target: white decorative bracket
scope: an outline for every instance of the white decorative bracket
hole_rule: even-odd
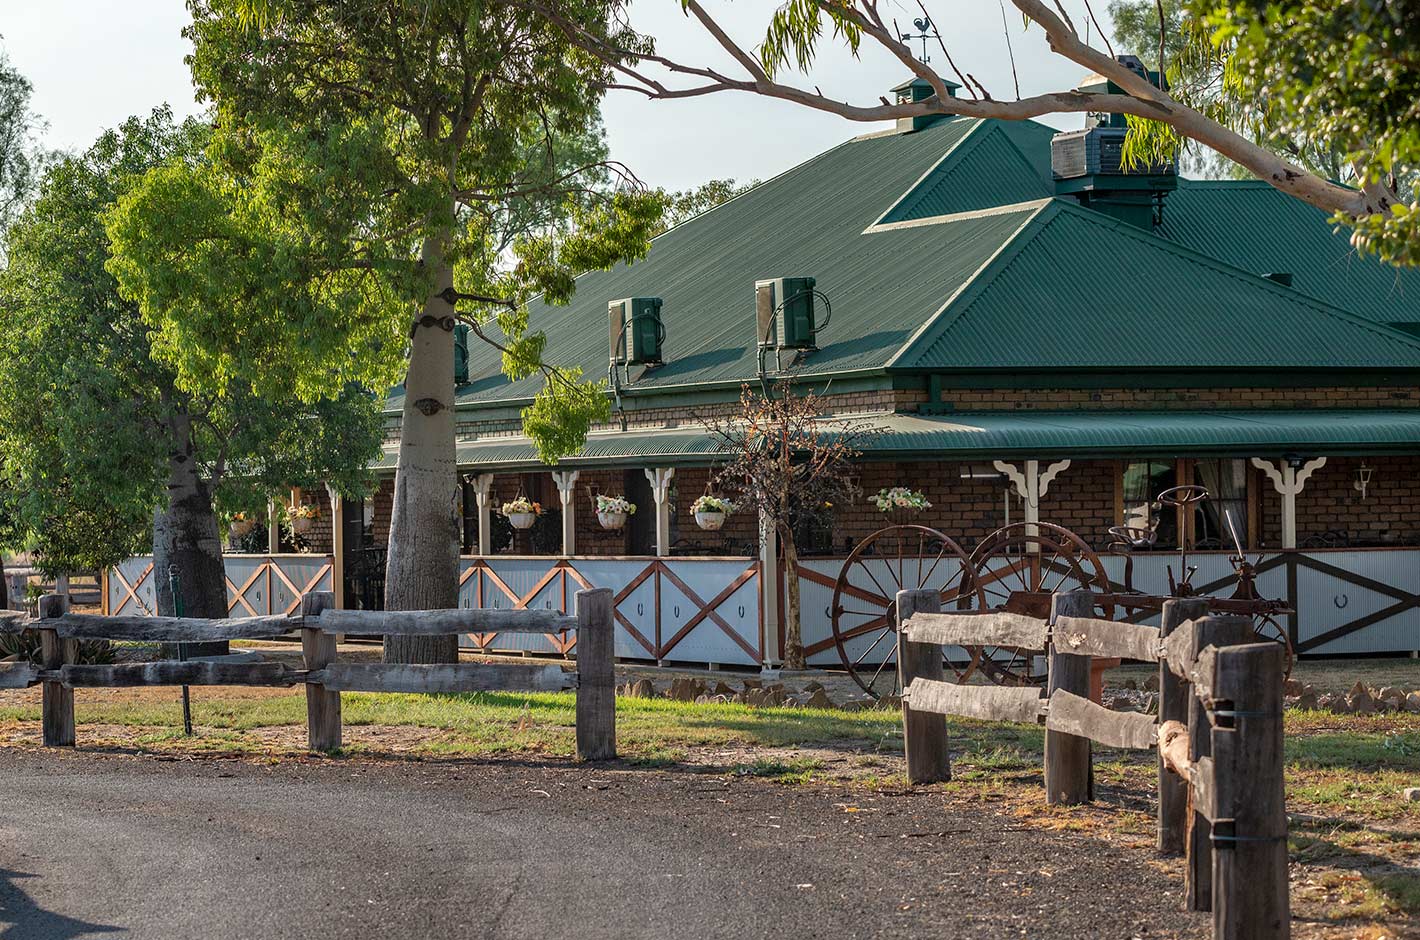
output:
[[[670,525],[669,488],[675,472],[674,468],[645,468],[643,472],[652,487],[653,498],[656,504],[656,553],[658,557],[667,557],[670,553],[669,537]]]
[[[1027,521],[1038,523],[1039,499],[1047,493],[1050,485],[1058,475],[1071,467],[1071,461],[1067,459],[1054,462],[1048,465],[1044,471],[1040,471],[1040,461],[1032,459],[1024,462],[1024,471],[1011,463],[999,460],[992,461],[994,468],[1005,475],[1011,482],[1014,488],[1025,504]]]
[[[1252,457],[1251,464],[1264,472],[1282,498],[1282,548],[1287,549],[1297,548],[1296,519],[1296,497],[1302,490],[1312,474],[1325,465],[1327,458],[1319,457],[1307,461],[1299,468],[1294,469],[1288,461],[1283,460],[1276,463],[1262,458]]]
[[[573,506],[575,491],[575,485],[579,476],[579,471],[571,470],[569,471],[553,471],[551,475],[557,488],[562,508],[562,530],[563,556],[572,556],[575,552],[575,512]]]
[[[494,475],[490,473],[469,476],[465,479],[473,486],[478,509],[478,521],[479,555],[487,557],[491,552],[491,498]]]

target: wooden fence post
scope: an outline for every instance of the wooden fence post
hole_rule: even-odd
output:
[[[576,696],[576,756],[582,760],[608,760],[616,757],[613,593],[607,588],[577,591],[575,608],[578,621],[576,651],[579,684]]]
[[[305,687],[308,719],[308,745],[310,750],[329,753],[342,747],[342,722],[341,699],[339,691],[329,691],[323,684],[307,683]],[[336,606],[334,592],[309,592],[302,597],[300,611],[304,620],[302,628],[302,644],[305,669],[313,671],[323,669],[337,659],[336,637],[319,627],[319,616],[322,611]]]
[[[1186,840],[1186,876],[1185,909],[1195,911],[1212,911],[1212,827],[1206,816],[1195,809],[1190,818]],[[1207,616],[1195,622],[1193,630],[1193,659],[1209,646],[1219,647],[1247,643],[1255,638],[1251,620],[1244,616]],[[1188,702],[1189,756],[1193,763],[1211,754],[1211,725],[1207,709],[1194,688],[1189,687]]]
[[[1093,800],[1093,782],[1090,739],[1047,729],[1045,734],[1044,777],[1047,804],[1072,805]],[[1063,690],[1085,698],[1089,697],[1091,677],[1091,657],[1061,652],[1053,640],[1049,646],[1048,693]],[[1094,594],[1088,590],[1053,594],[1052,598],[1051,623],[1063,616],[1092,617],[1094,608]]]
[[[1159,798],[1157,814],[1157,850],[1165,856],[1179,856],[1185,853],[1189,810],[1188,781],[1166,768],[1161,755],[1158,759],[1158,780]],[[1170,720],[1184,723],[1188,722],[1191,692],[1187,683],[1170,670],[1167,661],[1161,659],[1159,664],[1158,717],[1160,724]],[[1184,622],[1205,617],[1207,613],[1207,600],[1203,598],[1178,598],[1164,601],[1159,638],[1165,638]]]
[[[946,781],[951,780],[948,735],[945,716],[928,712],[915,712],[904,697],[902,706],[905,756],[908,780],[912,784]],[[940,594],[935,590],[900,590],[896,596],[898,638],[897,657],[900,682],[904,692],[915,677],[940,681],[944,679],[943,648],[938,644],[909,642],[902,636],[902,624],[915,613],[938,613],[941,607]]]
[[[1286,814],[1284,805],[1282,688],[1285,651],[1276,642],[1219,648],[1215,660],[1212,740],[1216,821],[1212,834],[1213,916],[1215,940],[1286,940],[1290,935],[1290,921]]]
[[[44,681],[42,685],[42,739],[45,747],[71,747],[76,744],[73,690],[56,681]],[[40,629],[42,667],[47,670],[59,670],[65,663],[74,661],[77,644],[72,640],[61,640],[54,628]],[[68,612],[69,598],[56,594],[47,594],[39,598],[37,613],[41,619],[59,618]]]

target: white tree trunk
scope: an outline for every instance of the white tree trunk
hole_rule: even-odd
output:
[[[797,549],[792,532],[781,533],[782,551],[785,564],[786,595],[784,665],[788,669],[805,669],[805,661],[801,629],[801,599]]]
[[[453,358],[453,332],[439,324],[418,326],[414,331],[406,381],[387,562],[385,607],[390,610],[419,610],[455,608],[458,601],[459,548],[459,489],[456,463]],[[458,661],[456,635],[424,637],[385,637],[384,652],[385,662],[430,663]],[[435,273],[432,291],[420,313],[441,320],[455,316],[452,306],[437,294],[452,286],[452,273],[441,242],[432,238],[424,245],[423,256],[427,268]]]
[[[153,535],[154,557],[153,579],[159,616],[175,616],[177,610],[169,571],[176,571],[183,617],[224,618],[228,615],[226,580],[217,520],[208,483],[200,476],[192,453],[189,416],[181,415],[172,421],[173,449],[170,456],[166,503],[155,510]],[[228,643],[222,642],[188,644],[189,655],[220,655],[228,652]]]

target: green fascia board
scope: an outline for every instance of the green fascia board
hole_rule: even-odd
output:
[[[1298,369],[1403,370],[1420,366],[1420,339],[1325,303],[1062,198],[1051,200],[889,365],[892,369],[969,370],[988,362],[994,370],[1074,372],[1080,370],[1185,369],[1208,370]]]
[[[1255,410],[1163,411],[978,412],[938,416],[896,414],[883,416],[877,422],[883,431],[860,446],[865,459],[903,458],[933,454],[948,458],[1169,456],[1278,456],[1295,453],[1305,456],[1392,453],[1420,453],[1420,409],[1259,409]]]
[[[1408,409],[1265,409],[1243,410],[981,412],[940,415],[893,413],[844,416],[838,420],[877,430],[858,443],[864,461],[943,459],[955,460],[1057,457],[1236,456],[1420,454],[1420,408]],[[610,466],[706,466],[726,459],[720,439],[704,429],[631,429],[626,432],[600,432],[590,435],[583,451],[558,463],[563,468]],[[551,469],[540,462],[530,441],[522,437],[502,436],[459,443],[457,460],[461,471],[514,472]],[[397,452],[391,448],[372,469],[386,471],[394,469]],[[833,422],[828,422],[824,433],[833,434]]]

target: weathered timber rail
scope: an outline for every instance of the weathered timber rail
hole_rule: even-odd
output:
[[[75,745],[74,689],[181,685],[218,686],[306,687],[309,748],[328,753],[342,747],[341,693],[349,691],[423,694],[576,690],[576,748],[579,759],[602,760],[616,756],[612,594],[607,588],[578,591],[574,617],[547,610],[460,609],[399,612],[336,610],[330,592],[313,592],[302,597],[299,615],[217,619],[83,615],[68,613],[65,598],[49,594],[40,599],[38,619],[0,618],[0,633],[35,629],[41,636],[42,663],[0,663],[0,689],[42,685],[43,742],[47,746]],[[336,633],[419,634],[490,632],[577,632],[576,673],[555,665],[461,663],[430,665],[342,663],[336,659]],[[169,660],[118,665],[82,665],[75,662],[78,639],[178,642],[264,638],[294,631],[301,631],[303,650],[303,669],[279,663],[231,663]]]
[[[951,779],[946,716],[1045,724],[1044,779],[1047,803],[1067,805],[1093,800],[1092,744],[1157,751],[1159,788],[1158,847],[1161,854],[1186,854],[1187,909],[1213,912],[1214,940],[1282,940],[1290,936],[1285,809],[1283,787],[1281,687],[1286,651],[1276,643],[1254,643],[1250,619],[1238,616],[1205,616],[1207,609],[1192,598],[1167,601],[1161,629],[1093,618],[1097,597],[1084,591],[1054,594],[1049,620],[1008,613],[941,613],[937,591],[899,591],[899,667],[902,671],[904,736],[909,781],[916,784]],[[942,675],[942,645],[1003,647],[1046,652],[1050,668],[1046,694],[1035,688],[948,684]],[[1160,717],[1107,709],[1088,699],[1092,658],[1129,659],[1160,663]]]

